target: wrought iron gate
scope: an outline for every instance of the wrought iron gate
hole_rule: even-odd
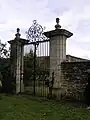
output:
[[[25,86],[25,91],[29,93],[30,94],[41,96],[48,96],[49,92],[49,68],[50,64],[49,61],[50,63],[49,50],[49,39],[46,38],[43,34],[43,30],[42,26],[38,24],[36,20],[35,21],[34,19],[33,24],[29,29],[27,33],[27,39],[31,41],[27,44],[27,45],[25,49],[25,51],[29,53],[28,55],[26,56],[28,57],[29,54],[29,57],[31,57],[32,61],[30,61],[32,65],[31,64],[31,68],[27,68],[30,70],[30,75],[28,79],[27,84]],[[25,58],[27,59],[29,58]],[[25,80],[25,77],[24,78]]]

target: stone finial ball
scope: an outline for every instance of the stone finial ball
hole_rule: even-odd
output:
[[[59,23],[59,18],[56,18],[56,23]]]
[[[17,27],[17,33],[21,32],[20,31],[19,27],[18,29]]]

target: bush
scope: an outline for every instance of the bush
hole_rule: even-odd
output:
[[[3,82],[3,77],[0,71],[0,81]]]
[[[1,72],[0,73],[0,92],[1,92],[3,79]]]

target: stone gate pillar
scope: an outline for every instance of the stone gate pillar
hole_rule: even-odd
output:
[[[14,40],[7,41],[10,43],[11,49],[10,60],[11,60],[10,64],[11,62],[11,78],[13,82],[15,85],[14,84],[15,88],[15,92],[16,94],[22,92],[24,92],[23,75],[23,62],[24,50],[24,46],[28,41],[24,39],[20,38],[20,36],[19,31],[20,31],[18,27],[17,30],[17,34],[14,35],[16,36]]]
[[[49,38],[50,38],[50,77],[52,77],[51,74],[52,76],[52,72],[54,72],[54,78],[53,93],[51,94],[55,94],[54,95],[59,97],[62,91],[61,89],[62,85],[62,82],[63,78],[62,80],[61,67],[61,62],[66,60],[66,39],[72,36],[73,34],[70,32],[64,29],[61,29],[61,26],[59,24],[59,18],[56,18],[56,22],[57,24],[55,26],[55,30],[49,31],[44,33],[45,36]]]

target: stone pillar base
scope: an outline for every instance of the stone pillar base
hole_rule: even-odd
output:
[[[52,98],[56,100],[62,100],[66,94],[66,92],[64,88],[53,88],[52,91]]]

